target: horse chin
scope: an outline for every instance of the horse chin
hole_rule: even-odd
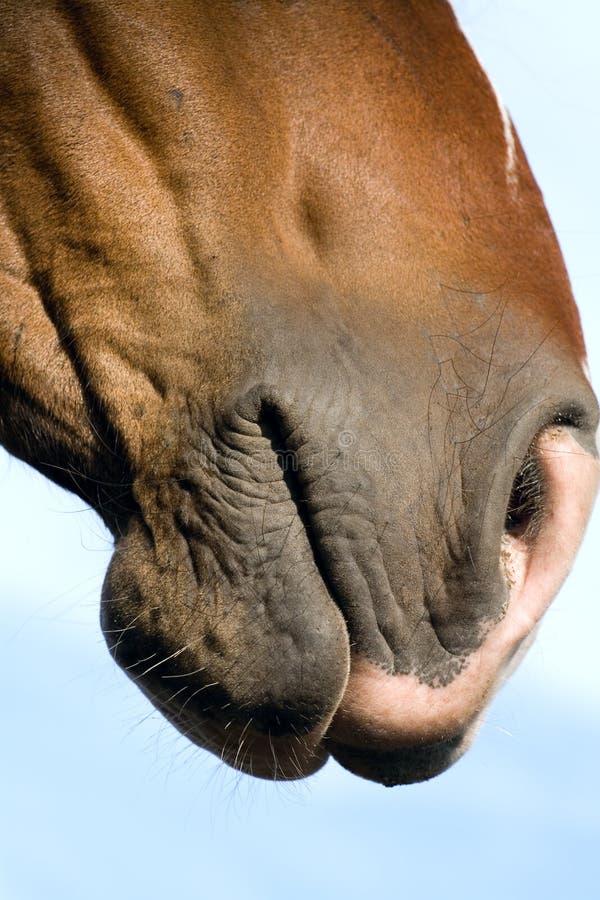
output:
[[[318,772],[331,757],[351,773],[385,786],[391,786],[421,782],[437,776],[454,764],[471,746],[483,717],[480,712],[462,732],[437,740],[417,740],[413,735],[402,740],[386,738],[375,739],[364,730],[357,729],[353,735],[346,729],[333,725],[327,730],[321,726],[301,735],[275,735],[262,733],[253,727],[250,719],[246,724],[230,723],[228,727],[206,718],[195,720],[180,715],[153,697],[154,703],[182,734],[198,746],[211,752],[223,762],[239,772],[270,781],[286,781],[303,779]]]

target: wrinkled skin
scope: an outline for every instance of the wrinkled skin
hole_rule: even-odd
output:
[[[2,0],[0,119],[0,438],[7,448],[95,507],[115,536],[115,551],[102,592],[102,626],[113,657],[176,727],[241,770],[272,779],[310,775],[331,755],[350,770],[386,785],[426,779],[445,769],[469,746],[486,703],[521,655],[571,564],[595,495],[597,406],[583,368],[584,345],[564,266],[542,199],[507,117],[444,2],[190,2]]]

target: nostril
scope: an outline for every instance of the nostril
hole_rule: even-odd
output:
[[[544,516],[544,508],[547,490],[544,472],[536,440],[531,445],[513,482],[505,519],[505,531],[510,537],[531,539],[536,536]]]
[[[583,423],[583,416],[575,408],[555,415],[536,435],[523,458],[519,469],[514,479],[506,511],[504,529],[507,536],[531,543],[538,535],[548,512],[549,497],[553,493],[551,477],[553,467],[547,465],[549,454],[570,452],[563,447],[569,430],[576,435]]]
[[[599,473],[598,459],[585,449],[579,441],[579,431],[572,423],[554,422],[540,431],[530,447],[514,480],[506,514],[506,531],[502,542],[501,565],[510,588],[510,617],[516,634],[523,638],[539,619],[557,592],[569,570],[582,537],[591,510],[598,485]]]

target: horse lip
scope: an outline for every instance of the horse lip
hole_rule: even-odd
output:
[[[320,725],[303,735],[291,735],[279,736],[260,732],[253,728],[251,720],[244,724],[233,724],[228,728],[207,718],[200,722],[191,715],[174,715],[169,703],[140,685],[153,703],[184,736],[198,746],[211,752],[237,771],[270,781],[283,781],[303,779],[317,772],[327,761],[330,755],[324,741],[325,726]]]
[[[353,774],[388,787],[418,783],[432,779],[446,770],[460,758],[467,749],[462,735],[443,741],[403,748],[395,751],[362,750],[351,745],[340,744],[330,741],[329,747],[332,757],[344,768]]]
[[[326,739],[327,747],[332,757],[344,768],[353,774],[388,787],[413,784],[429,780],[441,774],[453,765],[465,754],[472,744],[483,720],[483,713],[479,712],[466,728],[451,736],[435,741],[408,744],[394,749],[384,749],[362,748],[330,738]]]

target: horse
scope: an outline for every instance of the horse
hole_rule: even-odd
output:
[[[598,407],[587,375],[583,337],[564,263],[540,193],[507,112],[482,70],[446,1],[309,3],[298,0],[144,3],[139,0],[2,0],[0,202],[0,440],[8,450],[95,508],[114,537],[115,549],[102,590],[101,623],[111,655],[176,728],[241,771],[269,779],[300,779],[318,770],[330,756],[356,775],[390,786],[425,780],[445,770],[469,748],[490,698],[526,652],[540,620],[572,564],[598,487]]]

